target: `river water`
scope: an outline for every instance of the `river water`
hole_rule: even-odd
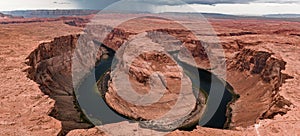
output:
[[[101,125],[105,124],[116,123],[124,121],[135,122],[135,121],[129,119],[119,114],[109,107],[105,102],[102,97],[97,88],[96,81],[98,81],[103,74],[111,67],[113,59],[114,54],[113,50],[108,49],[109,53],[109,58],[101,60],[99,64],[92,70],[90,75],[85,78],[79,87],[75,92],[77,98],[77,102],[81,109],[84,114],[85,118],[86,118],[95,125]],[[227,89],[223,90],[224,88],[224,83],[220,80],[214,80],[214,89],[221,89],[219,90],[215,90],[221,92],[219,93],[224,93],[221,102],[216,111],[210,120],[206,123],[205,123],[204,127],[219,128],[223,129],[225,124],[227,120],[226,113],[227,108],[227,104],[231,102],[233,98],[233,94]],[[212,78],[218,79],[217,77],[207,71],[200,69],[196,69],[198,74],[199,74],[200,80],[193,80],[193,76],[189,76],[194,74],[186,74],[190,77],[194,85],[201,88],[209,97],[207,104],[206,111],[203,116],[207,116],[216,104],[213,97],[209,95],[211,90]],[[178,64],[184,67],[185,71],[189,71],[189,69],[195,69],[195,67],[189,65],[182,62],[178,62]]]

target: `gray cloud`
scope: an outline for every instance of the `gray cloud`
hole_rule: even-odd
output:
[[[203,4],[207,5],[220,4],[227,4],[242,3],[246,3],[254,1],[255,0],[184,0],[180,1],[180,0],[176,2],[176,0],[175,1],[171,0],[155,0],[151,2],[155,3],[154,2],[157,4],[164,5],[162,4],[169,5],[180,5],[180,3],[183,3],[181,2],[188,4]],[[144,1],[148,1],[148,2],[150,1],[146,0]]]
[[[252,2],[261,3],[277,3],[281,4],[286,3],[300,3],[300,0],[135,0],[137,1],[141,1],[150,3],[154,4],[163,5],[181,5],[182,3],[191,4],[203,4],[207,5],[224,4],[244,4]]]
[[[118,0],[68,0],[71,2],[75,4],[78,8],[87,9],[102,9],[114,3],[120,1]]]
[[[300,0],[257,0],[254,2],[263,3],[277,3],[281,4],[288,3],[300,3]]]
[[[163,5],[174,5],[193,4],[203,4],[207,5],[226,4],[246,4],[251,2],[262,3],[281,3],[279,4],[286,3],[300,3],[300,0],[127,0],[125,1],[135,2],[141,4]],[[80,8],[91,9],[102,9],[106,7],[115,2],[117,2],[120,0],[69,0],[69,1],[74,3],[75,4]]]
[[[72,4],[69,2],[52,2],[55,4]]]

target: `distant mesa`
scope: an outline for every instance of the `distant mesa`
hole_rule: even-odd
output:
[[[5,15],[9,16],[29,18],[53,18],[73,16],[86,16],[96,14],[102,10],[82,9],[62,9],[50,10],[44,9],[46,10],[24,10],[6,11],[2,11]],[[210,13],[190,12],[165,12],[161,14],[186,14],[191,15],[196,14],[200,14],[207,18],[229,19],[245,18],[266,19],[274,19],[278,18],[291,19],[298,19],[300,18],[300,14],[276,14],[256,15],[234,15],[218,13]],[[60,3],[56,2],[56,4],[69,4],[67,3]]]
[[[25,10],[7,11],[3,13],[9,14],[15,16],[22,16],[26,18],[54,18],[66,16],[83,16],[95,14],[99,12],[99,10],[82,10],[78,9],[68,10],[62,10],[59,9],[55,10]]]
[[[1,13],[0,11],[0,19],[5,19],[18,18],[25,18],[21,16],[15,16],[7,14]]]
[[[300,14],[267,14],[269,15],[264,15],[264,17],[273,18],[300,18]]]

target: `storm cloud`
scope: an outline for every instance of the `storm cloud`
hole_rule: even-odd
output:
[[[193,4],[203,4],[207,5],[222,4],[226,4],[243,3],[247,3],[255,1],[256,0],[123,0],[126,1],[141,3],[156,5],[174,5]],[[90,9],[101,9],[106,7],[116,2],[121,1],[119,0],[70,0],[70,2],[72,2],[78,6],[78,7]]]
[[[244,4],[252,2],[259,3],[300,3],[300,0],[181,0],[185,3],[190,4],[206,4],[210,5],[219,4]],[[173,5],[177,3],[172,3],[173,0],[153,0],[153,2],[156,2],[162,4]],[[144,0],[146,1],[148,0]]]
[[[124,0],[127,1],[139,3],[149,4],[156,5],[162,5],[160,6],[167,5],[174,5],[193,4],[211,5],[224,4],[238,4],[257,3],[281,3],[279,4],[288,3],[300,3],[300,0]],[[102,9],[116,2],[121,1],[119,0],[69,0],[69,1],[74,3],[75,4],[80,8],[91,9]]]
[[[207,5],[220,4],[233,4],[238,3],[242,4],[247,3],[254,1],[255,0],[156,0],[150,1],[146,0],[142,0],[142,1],[149,2],[154,4],[163,5],[181,5],[182,3],[185,4],[203,4]]]

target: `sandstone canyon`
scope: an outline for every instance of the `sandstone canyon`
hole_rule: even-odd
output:
[[[153,17],[147,14],[140,18],[130,20],[115,27],[101,24],[113,24],[116,17],[120,20],[131,15],[113,14],[100,15],[101,23],[96,25],[88,23],[93,19],[94,15],[76,17],[44,18],[0,18],[0,54],[1,68],[0,134],[5,135],[114,135],[122,134],[127,135],[224,135],[300,135],[300,97],[299,88],[300,72],[298,68],[300,64],[300,22],[287,20],[247,18],[229,19],[208,18],[208,22],[216,34],[208,33],[203,34],[204,39],[197,39],[197,35],[180,24],[192,24],[193,20],[185,20],[178,22],[166,19]],[[111,56],[110,52],[118,52],[114,55],[119,62],[116,69],[108,69],[104,75],[97,75],[102,79],[92,85],[106,102],[107,106],[130,120],[141,121],[146,121],[158,119],[157,123],[168,124],[155,126],[161,128],[173,128],[167,132],[148,129],[135,122],[125,121],[106,125],[102,128],[97,126],[82,107],[76,98],[83,96],[76,93],[76,88],[95,66]],[[198,95],[194,97],[194,86],[189,74],[185,72],[185,69],[178,65],[178,61],[217,76],[223,77],[214,72],[217,66],[209,61],[222,60],[224,67],[226,78],[220,79],[232,98],[228,103],[224,112],[226,120],[223,128],[195,126],[205,110],[207,95],[198,88]],[[135,105],[121,98],[117,91],[129,88],[120,75],[127,69],[132,88],[139,94],[148,94],[150,89],[159,95],[162,89],[167,92],[157,103],[150,105]],[[180,97],[182,91],[182,103],[178,104],[180,114],[168,116],[168,121],[159,119],[160,116],[164,115],[170,111]],[[217,37],[225,55],[210,57],[206,50],[220,51],[214,47],[218,44],[210,37]],[[177,60],[173,59],[167,52],[177,52]],[[137,51],[144,48],[146,50],[155,49],[155,51],[145,53]],[[80,62],[74,68],[74,61]],[[102,32],[107,32],[107,35],[101,36]],[[194,61],[189,61],[188,57],[192,57]],[[191,52],[186,57],[184,52]],[[134,58],[130,66],[130,58]],[[134,96],[125,92],[126,96]],[[107,130],[114,130],[114,132],[107,132]],[[120,80],[123,84],[118,86]],[[129,50],[129,55],[124,50]],[[89,52],[91,48],[95,52]],[[193,129],[185,129],[189,126]],[[78,76],[74,77],[75,72]]]

